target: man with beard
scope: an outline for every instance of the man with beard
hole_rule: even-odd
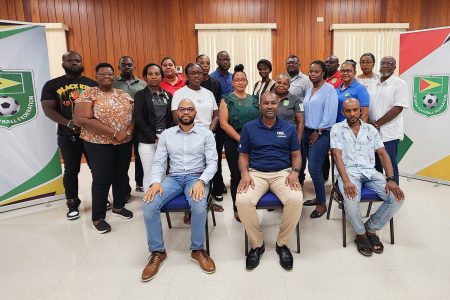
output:
[[[88,159],[84,148],[83,141],[79,138],[80,132],[80,128],[74,124],[72,118],[74,102],[85,89],[96,86],[96,82],[82,75],[84,69],[81,56],[77,52],[69,51],[62,56],[62,66],[65,71],[65,75],[58,77],[47,82],[43,87],[41,99],[43,109],[46,116],[58,124],[58,143],[64,162],[64,170],[63,183],[67,200],[68,212],[66,216],[68,220],[73,220],[79,218],[79,212],[78,208],[81,202],[78,196],[78,174],[80,170],[81,157],[84,152],[86,159]],[[108,202],[107,210],[111,208]]]
[[[223,199],[222,193],[226,193],[226,189],[225,185],[223,181],[222,171],[222,167],[221,160],[222,162],[223,139],[223,132],[220,126],[217,126],[215,133],[216,146],[218,154],[218,170],[213,179],[212,180],[212,189],[211,193],[214,197],[216,201],[222,201]],[[201,82],[201,86],[211,91],[213,94],[218,107],[222,98],[221,87],[220,82],[216,80],[209,75],[210,67],[210,61],[209,57],[203,54],[196,57],[196,62],[202,66],[203,70],[203,81]]]
[[[150,180],[150,187],[144,197],[143,213],[147,236],[148,248],[151,253],[149,261],[143,271],[141,281],[148,281],[155,277],[161,265],[167,258],[164,244],[160,213],[163,206],[172,199],[184,194],[190,206],[192,214],[191,237],[191,259],[198,264],[203,272],[210,274],[215,272],[215,264],[203,248],[203,244],[205,237],[205,226],[207,215],[207,199],[209,188],[209,182],[217,171],[217,155],[214,137],[211,130],[194,122],[197,112],[194,102],[188,99],[182,99],[178,104],[176,114],[179,125],[167,129],[161,134],[151,169]],[[167,163],[169,158],[169,171],[166,177]]]
[[[399,175],[397,161],[397,154],[399,141],[403,139],[404,132],[403,123],[403,109],[408,108],[409,96],[407,84],[401,79],[393,75],[396,68],[396,60],[390,56],[385,56],[380,63],[380,78],[377,83],[369,85],[369,94],[370,98],[369,111],[369,119],[374,127],[379,130],[382,141],[392,163],[395,182],[399,185]],[[380,158],[376,155],[376,168],[380,173],[383,170]]]
[[[348,98],[343,105],[343,113],[346,119],[332,126],[330,137],[330,142],[333,155],[339,175],[337,179],[339,187],[344,199],[344,205],[346,216],[356,233],[355,243],[359,252],[365,256],[371,256],[373,252],[381,254],[384,247],[375,231],[382,229],[403,204],[404,194],[395,181],[391,161],[378,132],[374,127],[360,120],[361,114],[360,102],[354,98]],[[361,188],[363,186],[376,192],[383,201],[382,205],[378,209],[365,223],[362,222],[360,208]],[[374,168],[375,151],[380,158],[386,173],[386,178]]]
[[[115,79],[113,83],[113,87],[124,91],[128,93],[133,99],[137,91],[144,89],[148,85],[143,81],[136,77],[133,73],[136,67],[132,58],[128,56],[124,56],[119,59],[119,63],[118,68],[121,72],[119,76]],[[134,153],[135,163],[135,174],[136,192],[144,192],[143,185],[143,172],[142,165],[139,154],[138,150],[139,142],[139,128],[135,126],[135,130],[133,136]],[[131,188],[129,185],[129,193],[127,197],[127,202],[131,201]]]
[[[280,265],[287,270],[293,269],[293,258],[288,246],[288,242],[300,218],[302,207],[303,197],[298,175],[301,162],[300,147],[295,126],[277,117],[278,107],[278,98],[276,94],[268,92],[261,97],[260,107],[261,117],[245,124],[241,132],[239,144],[239,169],[241,173],[241,179],[237,191],[236,204],[241,221],[249,238],[252,248],[246,258],[246,268],[250,270],[256,268],[265,249],[265,245],[256,210],[256,206],[260,198],[270,190],[277,196],[284,205],[282,219],[276,245],[276,251],[279,256]]]
[[[307,76],[300,71],[300,63],[299,58],[295,55],[291,55],[287,58],[286,65],[287,72],[291,78],[290,83],[289,92],[293,97],[294,101],[300,100],[300,103],[303,103],[303,100],[308,89],[313,87],[312,83]],[[302,185],[304,184],[305,176],[305,172],[307,159],[304,151],[301,151],[302,164],[300,170],[299,179]]]
[[[216,70],[210,74],[210,76],[220,82],[221,90],[221,95],[227,95],[233,92],[232,81],[232,74],[228,71],[231,65],[230,62],[230,58],[229,54],[225,51],[221,51],[217,54],[217,58],[216,62],[218,66]]]
[[[330,84],[334,86],[334,88],[337,88],[342,84],[341,73],[338,69],[339,67],[339,58],[333,55],[331,55],[326,58],[325,62],[327,73],[326,71],[326,76],[325,81]]]

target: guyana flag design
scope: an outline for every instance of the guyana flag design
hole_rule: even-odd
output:
[[[414,76],[414,88],[413,109],[416,113],[428,117],[438,116],[446,111],[448,106],[449,76]]]

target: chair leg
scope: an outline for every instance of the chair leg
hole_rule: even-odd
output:
[[[327,211],[327,215],[326,218],[329,219],[330,214],[332,206],[333,198],[334,188],[333,188],[330,195],[330,198]]]
[[[171,220],[170,219],[169,212],[164,213],[166,214],[166,217],[169,229],[173,228],[172,227]]]
[[[245,237],[245,256],[249,255],[248,254],[248,237],[246,232],[244,229]]]
[[[205,232],[206,248],[207,254],[210,255],[209,239],[208,222],[208,218],[206,218],[205,228]]]
[[[342,223],[343,239],[343,247],[346,247],[346,222],[345,211],[343,207],[342,209]]]
[[[212,216],[213,224],[215,227],[216,225],[215,213],[214,210],[212,206],[212,201],[211,204],[210,208]]]
[[[301,252],[300,245],[300,235],[299,222],[298,222],[296,227],[297,235],[297,253],[300,253]]]
[[[366,217],[369,217],[373,202],[369,202],[368,209],[367,210]]]
[[[393,218],[391,218],[390,223],[390,232],[391,244],[394,244],[394,222]]]

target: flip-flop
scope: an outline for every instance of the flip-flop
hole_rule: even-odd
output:
[[[357,236],[355,240],[354,241],[357,246],[358,252],[367,257],[372,256],[373,252],[372,247],[370,243],[368,238],[365,236]]]
[[[224,209],[221,205],[215,204],[213,202],[212,207],[212,209],[217,212],[223,212],[224,210]]]
[[[369,241],[372,248],[372,251],[378,254],[379,254],[383,253],[384,247],[379,238],[376,234],[367,234],[367,237]]]

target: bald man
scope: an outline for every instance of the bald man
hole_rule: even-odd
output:
[[[382,229],[403,204],[404,194],[395,181],[391,160],[385,149],[379,133],[373,126],[363,122],[360,118],[361,114],[360,102],[354,98],[349,98],[343,102],[343,113],[346,119],[332,127],[330,135],[330,145],[339,175],[337,177],[339,189],[343,195],[346,216],[356,233],[355,243],[359,252],[365,256],[371,256],[373,252],[381,254],[384,247],[375,231]],[[376,192],[383,201],[378,210],[363,224],[359,205],[361,194],[361,188],[363,186]],[[379,156],[387,176],[386,177],[375,169],[375,151]]]
[[[167,259],[163,238],[160,213],[162,207],[172,199],[184,194],[189,203],[192,215],[191,220],[191,259],[199,264],[202,271],[209,274],[215,272],[215,264],[203,248],[203,243],[205,239],[205,226],[207,215],[207,197],[209,190],[209,182],[217,171],[217,154],[214,136],[211,130],[194,122],[197,112],[193,101],[188,99],[182,99],[177,106],[176,114],[179,124],[166,130],[161,134],[153,162],[150,175],[150,187],[144,197],[144,220],[147,233],[148,248],[151,253],[151,257],[142,274],[141,281],[148,281],[155,277],[161,264]],[[166,177],[167,163],[169,158],[169,173]]]

